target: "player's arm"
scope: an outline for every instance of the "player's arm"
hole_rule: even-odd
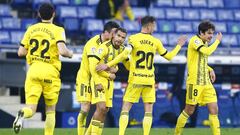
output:
[[[166,59],[170,61],[171,59],[177,55],[181,48],[185,43],[187,39],[187,37],[185,36],[180,36],[180,39],[179,37],[178,42],[176,46],[172,51],[168,52],[163,46],[161,42],[160,42],[158,47],[157,45],[158,53]]]
[[[208,47],[206,47],[203,45],[201,45],[197,47],[197,51],[199,51],[204,54],[209,56],[210,55],[216,50],[222,38],[222,34],[220,31],[217,35],[216,39],[214,43]]]
[[[207,67],[209,74],[210,79],[212,83],[214,83],[216,79],[216,76],[214,70],[209,66],[207,66]]]
[[[207,68],[209,72],[213,70],[210,66],[207,66]]]
[[[131,54],[132,48],[132,46],[130,45],[124,49],[123,52],[122,52],[116,57],[111,61],[107,63],[108,68],[109,67],[113,67],[112,66],[116,65],[124,60],[126,60],[127,59],[129,54]]]
[[[28,45],[30,38],[30,34],[29,29],[31,29],[31,27],[29,27],[25,33],[22,40],[21,41],[18,51],[18,55],[19,57],[23,57],[27,55],[28,51],[29,43]]]
[[[73,54],[73,52],[69,50],[66,46],[64,41],[59,41],[57,44],[59,52],[60,55],[64,57],[72,58]]]
[[[59,33],[56,34],[56,43],[58,47],[59,54],[64,57],[72,58],[73,54],[72,51],[71,51],[67,48],[65,43],[66,41],[65,30],[63,28],[59,28],[59,32],[58,30]]]
[[[128,58],[124,60],[123,59],[123,64],[126,69],[129,70],[130,69],[130,65],[129,58]]]

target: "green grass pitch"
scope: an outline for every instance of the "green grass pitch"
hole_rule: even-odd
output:
[[[183,135],[211,135],[211,130],[208,128],[188,128],[184,129]],[[174,129],[170,128],[152,128],[151,131],[150,135],[173,135],[173,133]],[[59,129],[55,129],[55,135],[77,135],[77,129],[75,128],[62,129],[58,128]],[[22,129],[22,131],[17,135],[43,135],[43,129]],[[222,128],[221,131],[221,135],[240,135],[240,128]],[[126,132],[126,135],[142,135],[142,129],[140,128],[128,128]],[[105,128],[103,131],[103,135],[118,135],[118,129],[116,128]],[[12,129],[8,128],[10,129],[0,129],[0,135],[15,135],[15,134]]]

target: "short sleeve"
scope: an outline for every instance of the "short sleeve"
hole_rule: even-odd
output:
[[[199,51],[201,47],[205,46],[204,45],[203,42],[199,39],[194,39],[192,42],[192,46],[195,50]]]
[[[25,33],[22,40],[21,41],[20,45],[27,49],[29,48],[30,32],[29,28],[30,30],[30,26],[27,31]]]
[[[161,56],[163,56],[167,54],[167,51],[164,47],[161,41],[157,39],[156,41],[156,45],[157,51]]]
[[[102,59],[107,55],[108,51],[108,49],[106,45],[104,44],[102,45],[100,45],[97,49],[95,53],[95,54],[98,58]]]
[[[60,27],[58,31],[58,33],[56,33],[56,43],[63,42],[65,43],[66,42],[66,38],[65,31],[64,29]]]

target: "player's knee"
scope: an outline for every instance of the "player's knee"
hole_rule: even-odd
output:
[[[81,110],[85,112],[89,112],[90,108],[90,103],[81,103]]]
[[[108,110],[109,109],[105,106],[103,105],[99,105],[101,106],[98,106],[98,111],[103,114],[106,114]]]

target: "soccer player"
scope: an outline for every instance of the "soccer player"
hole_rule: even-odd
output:
[[[26,56],[27,62],[30,65],[27,75],[25,83],[25,90],[26,106],[19,111],[13,124],[13,128],[16,134],[21,130],[22,126],[23,119],[32,117],[36,111],[37,106],[39,98],[43,94],[46,106],[46,115],[45,128],[44,135],[53,135],[55,124],[55,110],[58,99],[61,83],[60,78],[61,62],[59,59],[59,54],[65,57],[71,58],[73,54],[71,51],[66,48],[65,43],[66,39],[65,36],[65,32],[63,28],[55,25],[52,23],[55,16],[55,12],[54,7],[50,4],[45,3],[41,5],[39,9],[38,14],[41,19],[41,22],[31,26],[28,28],[21,42],[18,52],[18,56]]]
[[[154,31],[156,24],[155,18],[151,16],[146,16],[141,19],[141,26],[142,24],[141,32],[130,36],[128,40],[128,47],[119,55],[112,61],[106,64],[102,64],[97,67],[97,71],[101,71],[106,69],[127,58],[130,53],[130,67],[129,72],[128,85],[124,95],[122,109],[119,122],[119,135],[124,135],[128,123],[129,117],[129,112],[133,104],[138,102],[141,95],[144,103],[145,115],[143,121],[143,127],[144,135],[149,135],[152,123],[152,116],[153,104],[155,101],[155,81],[154,68],[153,64],[156,51],[163,57],[168,60],[171,60],[175,56],[176,56],[179,51],[184,44],[186,40],[186,36],[182,36],[178,39],[178,43],[174,49],[169,53],[163,46],[160,40],[151,35]]]
[[[127,35],[127,31],[126,30],[122,28],[121,28],[116,29],[116,30],[112,40],[106,42],[99,46],[99,47],[95,53],[95,54],[91,56],[90,65],[90,69],[92,76],[91,84],[92,88],[93,95],[92,104],[96,104],[96,110],[93,116],[91,124],[91,134],[97,135],[101,135],[103,127],[106,114],[107,113],[109,108],[112,107],[112,103],[113,91],[114,87],[113,86],[114,83],[113,80],[109,80],[109,79],[99,75],[96,71],[96,68],[97,64],[102,63],[106,63],[112,60],[124,50],[124,46],[123,44]],[[112,65],[112,67],[108,69],[111,72],[115,73],[117,70],[117,65]]]
[[[187,120],[193,113],[197,104],[202,105],[208,105],[210,126],[211,126],[213,135],[220,135],[220,126],[218,118],[218,109],[216,93],[214,88],[212,84],[215,80],[215,75],[213,70],[207,64],[208,60],[208,56],[212,54],[216,49],[222,38],[222,34],[220,32],[217,34],[215,42],[209,46],[208,44],[211,40],[213,36],[215,30],[215,26],[211,22],[207,21],[204,21],[199,24],[198,29],[198,35],[193,36],[190,40],[188,45],[187,56],[187,61],[188,75],[186,85],[187,92],[186,97],[186,104],[185,108],[180,115],[177,122],[175,131],[175,135],[181,135],[183,128],[186,124]]]
[[[81,109],[78,116],[78,135],[83,135],[85,131],[85,128],[87,115],[90,109],[90,106],[92,94],[90,84],[91,76],[89,68],[89,58],[98,47],[99,45],[108,40],[112,38],[113,33],[119,26],[116,22],[110,21],[104,25],[104,29],[102,33],[98,35],[95,36],[88,41],[84,47],[82,55],[81,65],[79,70],[77,74],[76,83],[76,90],[77,100],[81,105]],[[104,75],[108,77],[113,79],[115,78],[115,74],[107,73],[102,72],[102,75]]]

